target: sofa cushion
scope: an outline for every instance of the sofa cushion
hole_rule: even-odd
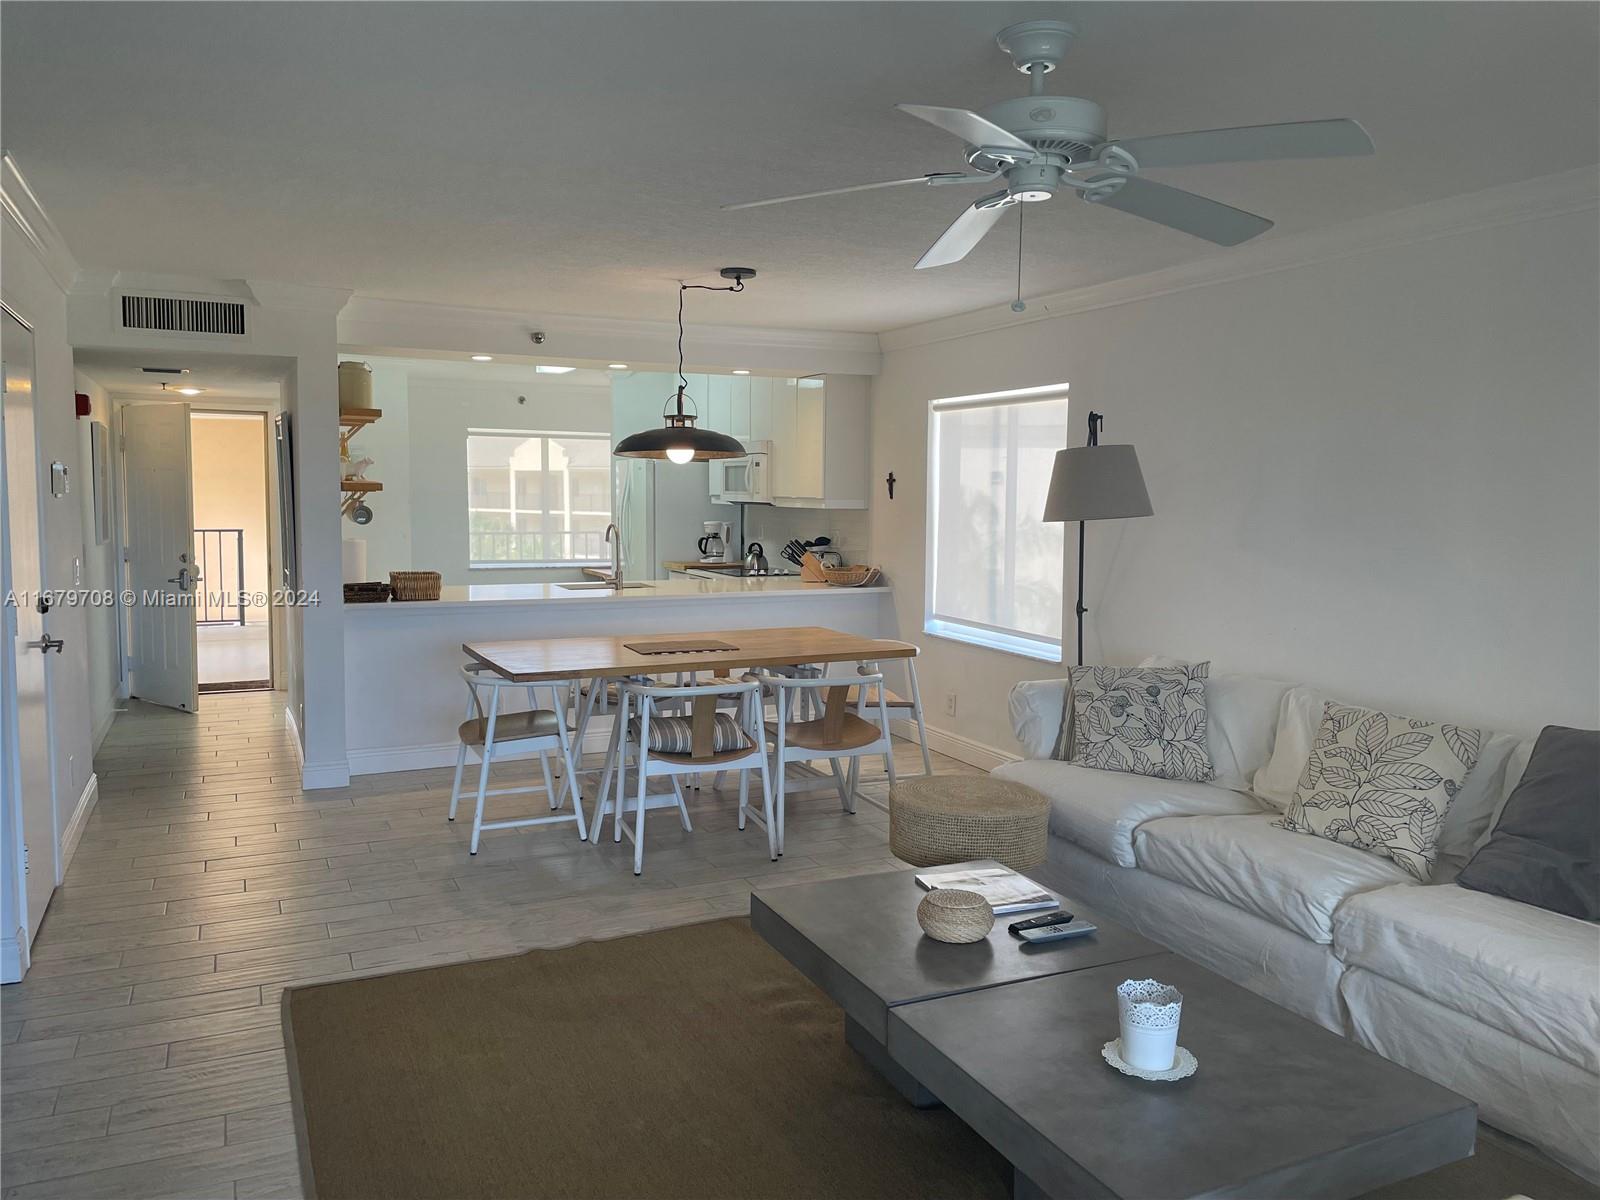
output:
[[[1476,849],[1486,842],[1490,826],[1525,764],[1533,741],[1515,735],[1484,731],[1478,761],[1468,774],[1446,812],[1435,849],[1437,858],[1430,882],[1438,883],[1452,880]],[[1326,704],[1335,698],[1308,685],[1289,688],[1282,696],[1269,758],[1256,770],[1248,790],[1272,807],[1287,810],[1306,766]]]
[[[1415,880],[1395,862],[1320,838],[1308,837],[1275,827],[1276,813],[1246,816],[1202,816],[1153,820],[1140,826],[1134,838],[1134,854],[1140,868],[1218,898],[1319,943],[1331,943],[1334,911],[1351,895]]]
[[[1210,664],[1202,663],[1182,668],[1123,668],[1102,666],[1073,668],[1070,676],[1071,698],[1064,711],[1063,736],[1051,756],[1104,770],[1195,782],[1210,782],[1214,773],[1207,744],[1205,683]]]
[[[1336,914],[1334,924],[1335,952],[1347,962],[1370,970],[1589,1071],[1600,1069],[1600,931],[1589,923],[1510,900],[1449,885],[1380,889],[1352,897]]]
[[[993,776],[1024,784],[1044,794],[1051,802],[1051,834],[1073,842],[1117,866],[1135,867],[1133,835],[1142,823],[1158,818],[1182,815],[1260,813],[1262,808],[1251,796],[1210,785],[1102,771],[1053,760],[1027,760],[1003,765],[992,772]]]
[[[1600,920],[1600,732],[1549,726],[1540,735],[1525,772],[1515,787],[1489,841],[1461,871],[1458,882],[1464,887],[1509,898],[1587,921]]]

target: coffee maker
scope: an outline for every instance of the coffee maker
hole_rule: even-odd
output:
[[[737,552],[731,542],[732,527],[730,523],[717,521],[708,521],[703,523],[704,535],[697,541],[701,557],[700,561],[707,563],[720,563],[737,561]]]

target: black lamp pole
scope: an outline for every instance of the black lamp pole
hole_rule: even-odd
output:
[[[1088,610],[1084,602],[1085,590],[1085,521],[1079,520],[1078,552],[1078,588],[1075,612],[1077,621],[1077,666],[1084,666],[1084,618]],[[1088,415],[1088,437],[1086,445],[1092,447],[1098,445],[1099,428],[1104,419],[1102,414],[1091,411]]]

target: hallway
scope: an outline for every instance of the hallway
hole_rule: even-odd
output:
[[[465,853],[470,821],[446,825],[450,769],[358,777],[351,787],[302,793],[279,693],[206,694],[196,717],[135,702],[119,717],[97,758],[101,798],[64,883],[48,910],[25,981],[2,990],[4,1151],[0,1171],[7,1198],[131,1196],[284,1197],[300,1195],[280,1020],[280,995],[286,986],[614,936],[746,911],[753,889],[888,869],[887,813],[869,803],[847,817],[824,794],[800,799],[791,808],[788,855],[771,864],[759,829],[734,829],[734,793],[690,793],[697,832],[691,837],[670,819],[650,825],[647,873],[635,879],[628,843],[581,844],[567,826],[489,832],[477,859]],[[501,785],[530,765],[513,761],[495,770]],[[912,771],[917,747],[902,743],[899,756]],[[971,769],[936,755],[940,771]]]

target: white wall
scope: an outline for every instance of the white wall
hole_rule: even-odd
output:
[[[76,390],[91,397],[91,416],[76,421],[81,471],[78,492],[84,556],[83,587],[92,592],[116,591],[118,585],[116,555],[117,505],[108,497],[109,535],[103,544],[96,542],[94,478],[91,442],[93,425],[106,427],[105,447],[108,455],[106,482],[112,497],[117,495],[116,453],[111,399],[100,384],[78,371],[75,378]],[[84,609],[87,644],[88,689],[93,746],[96,750],[111,726],[122,681],[118,609],[112,605]]]
[[[1320,683],[1343,697],[1400,711],[1528,732],[1548,723],[1600,725],[1600,380],[1597,376],[1596,212],[1590,200],[1531,220],[1504,212],[1493,225],[1458,220],[1456,232],[1419,236],[1283,269],[1038,320],[924,344],[891,334],[873,394],[874,480],[892,469],[900,480],[893,502],[873,490],[873,552],[893,579],[901,631],[925,645],[919,669],[931,723],[1012,752],[1005,691],[1020,678],[1060,676],[1060,667],[922,636],[927,403],[936,397],[1070,380],[1075,443],[1090,407],[1107,415],[1104,441],[1136,444],[1156,515],[1089,526],[1087,661],[1130,662],[1152,652],[1213,661],[1215,672],[1255,672]],[[1071,640],[1075,531],[1069,527],[1065,627]],[[959,717],[944,716],[944,695],[957,693]]]

